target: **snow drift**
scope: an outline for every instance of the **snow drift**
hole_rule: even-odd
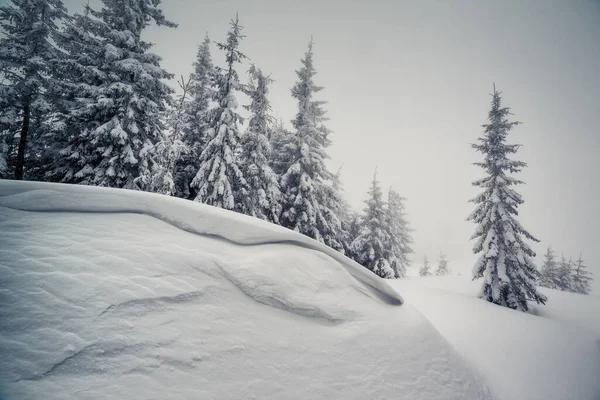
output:
[[[415,306],[436,328],[460,354],[481,372],[495,395],[502,399],[551,400],[600,400],[600,298],[540,288],[549,300],[545,306],[531,305],[531,313],[518,312],[483,301],[476,297],[482,281],[471,281],[465,276],[441,276],[392,281],[390,283],[404,294],[408,303]]]
[[[493,398],[478,374],[467,365],[420,313],[409,305],[388,284],[335,251],[294,232],[244,216],[195,203],[148,193],[68,185],[0,181],[0,397],[4,399],[40,398],[49,399],[265,399],[332,398],[355,399],[484,399]]]

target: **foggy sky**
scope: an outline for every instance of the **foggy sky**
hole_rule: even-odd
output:
[[[533,245],[540,265],[547,245],[575,259],[581,251],[595,275],[594,292],[600,295],[600,221],[598,205],[600,177],[599,102],[600,84],[600,1],[569,1],[533,0],[521,1],[479,1],[222,0],[216,1],[162,0],[166,17],[180,25],[177,29],[151,27],[146,37],[155,44],[153,51],[164,58],[163,67],[172,73],[189,75],[198,45],[207,31],[213,40],[223,41],[230,21],[237,11],[246,36],[239,49],[275,80],[270,95],[275,113],[289,125],[297,106],[289,94],[311,35],[315,42],[316,83],[325,87],[318,98],[328,101],[329,128],[334,131],[329,164],[334,171],[343,163],[344,194],[354,208],[361,209],[376,166],[383,188],[392,186],[405,197],[416,244],[413,265],[420,264],[424,255],[435,262],[441,250],[448,255],[451,269],[468,274],[475,259],[469,239],[476,226],[464,221],[474,205],[466,202],[479,192],[469,184],[483,175],[483,171],[470,164],[483,158],[468,146],[481,134],[491,102],[492,83],[503,92],[503,101],[523,124],[514,129],[508,141],[524,145],[515,156],[530,165],[517,177],[528,183],[517,188],[525,200],[518,219],[541,243]],[[77,11],[82,0],[66,0],[69,11]],[[223,66],[224,55],[213,48],[213,61]],[[238,70],[243,76],[248,63]]]

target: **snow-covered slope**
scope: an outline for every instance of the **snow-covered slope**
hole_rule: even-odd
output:
[[[600,298],[556,291],[542,288],[542,292],[549,297],[546,306],[532,305],[532,314],[518,312],[490,304],[475,297],[481,283],[462,276],[436,277],[412,278],[405,280],[391,281],[391,285],[403,293],[407,303],[413,305],[426,316],[455,349],[460,353],[475,367],[479,369],[495,394],[502,399],[553,400],[585,399],[600,400]]]
[[[473,399],[492,398],[478,373],[469,367],[419,311],[403,300],[389,285],[340,254],[294,232],[230,212],[159,195],[80,186],[0,181],[0,399]]]

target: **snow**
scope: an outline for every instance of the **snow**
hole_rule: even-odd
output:
[[[337,252],[302,235],[259,220],[201,204],[150,193],[92,187],[0,180],[0,384],[0,398],[89,399],[301,399],[492,399],[480,373],[463,360],[432,325],[383,280]]]
[[[482,281],[471,281],[465,276],[444,276],[392,281],[392,286],[402,293],[408,304],[414,305],[467,361],[481,372],[492,391],[502,399],[552,400],[577,399],[587,399],[594,400],[600,397],[600,298],[593,296],[585,296],[542,288],[541,292],[549,298],[545,306],[530,304],[530,313],[518,312],[483,301],[476,297]]]

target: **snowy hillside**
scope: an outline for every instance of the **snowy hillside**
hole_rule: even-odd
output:
[[[482,283],[462,276],[431,276],[426,277],[412,277],[405,280],[390,281],[393,286],[404,295],[407,303],[416,307],[469,363],[481,371],[494,394],[503,399],[549,400],[578,399],[600,400],[600,297],[587,296],[542,288],[542,292],[549,297],[546,306],[531,305],[532,314],[517,312],[482,301],[475,297]]]
[[[182,200],[153,194],[82,186],[0,181],[0,399],[441,399],[485,399],[492,398],[479,372],[463,360],[425,317],[382,280],[329,248],[291,231],[230,212]]]

